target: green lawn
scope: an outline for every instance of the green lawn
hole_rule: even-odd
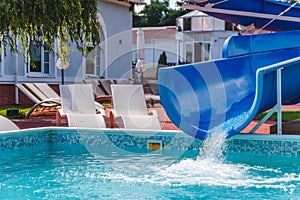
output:
[[[0,115],[10,118],[25,118],[25,114],[29,111],[31,107],[14,106],[10,106],[8,107],[0,107]],[[282,120],[285,121],[291,121],[296,119],[300,119],[300,111],[283,111],[282,114]],[[19,110],[19,115],[17,116],[10,117],[6,115],[6,110]],[[255,117],[255,119],[260,120],[267,114],[267,112],[263,112],[265,113],[260,114]],[[277,112],[274,112],[269,119],[277,121]]]
[[[26,111],[27,112],[29,111],[31,107],[26,106],[28,107],[23,106],[25,107],[19,106],[9,106],[7,107],[0,107],[0,115],[1,115],[8,118],[25,118]],[[19,110],[19,115],[10,117],[9,115],[8,117],[6,111],[8,110]]]
[[[300,111],[283,111],[282,114],[282,121],[290,121],[298,119],[300,119]],[[269,112],[265,112],[263,113],[258,115],[254,118],[259,120],[261,119]],[[277,118],[277,112],[274,112],[269,119],[275,120],[276,122]]]

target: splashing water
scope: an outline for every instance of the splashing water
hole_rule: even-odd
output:
[[[253,165],[249,165],[241,163],[232,163],[226,160],[224,153],[227,150],[226,139],[227,134],[223,133],[217,133],[209,136],[204,142],[196,159],[185,159],[164,169],[159,172],[160,177],[164,177],[159,181],[164,185],[173,185],[182,186],[195,185],[219,187],[236,188],[242,187],[243,188],[252,188],[279,189],[289,194],[293,194],[295,187],[294,182],[300,182],[300,174],[282,172],[281,168],[266,167]]]
[[[202,146],[199,150],[198,156],[175,161],[171,156],[169,160],[168,157],[152,154],[147,154],[142,157],[139,155],[133,159],[137,161],[132,162],[133,158],[130,158],[130,164],[123,164],[116,168],[116,165],[112,165],[112,169],[104,175],[109,180],[115,182],[129,182],[135,185],[151,185],[156,190],[159,188],[180,188],[184,190],[194,189],[200,193],[210,195],[218,194],[227,196],[232,195],[232,190],[243,190],[243,195],[248,195],[252,196],[258,193],[271,195],[279,193],[285,197],[288,195],[300,195],[297,189],[300,185],[300,175],[297,170],[289,167],[289,163],[285,167],[278,163],[278,158],[285,159],[281,157],[276,158],[263,155],[249,154],[249,155],[233,153],[235,157],[231,158],[232,154],[230,152],[226,152],[227,148],[226,138],[227,134],[219,132],[212,134],[204,141]],[[126,162],[127,159],[118,159],[117,163]],[[288,163],[283,160],[279,163]],[[212,192],[207,194],[207,189]],[[298,166],[298,162],[292,164]],[[291,158],[286,158],[287,162]],[[142,159],[142,162],[137,160]]]
[[[226,146],[227,147],[225,142],[227,135],[228,134],[224,133],[220,132],[222,133],[217,133],[209,135],[209,137],[205,140],[201,149],[200,150],[200,155],[196,158],[199,159],[203,159],[208,160],[212,162],[220,162],[224,161],[225,158],[223,154],[224,150],[226,150]]]
[[[163,171],[160,172],[163,177],[169,177],[164,180],[164,184],[172,184],[177,183],[177,185],[203,184],[208,185],[212,185],[227,186],[241,179],[244,175],[244,170],[242,169],[246,166],[236,166],[238,165],[227,163],[229,164],[224,163],[226,157],[223,154],[227,147],[225,142],[227,134],[225,133],[217,133],[215,134],[211,134],[204,142],[202,147],[199,152],[199,154],[196,159],[184,159],[178,163],[174,164],[167,168]]]

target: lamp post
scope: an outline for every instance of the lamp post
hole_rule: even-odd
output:
[[[64,70],[68,68],[69,67],[69,63],[66,59],[65,63],[62,59],[63,58],[59,58],[56,63],[56,67],[61,70],[61,74],[62,80],[61,84],[64,85]]]

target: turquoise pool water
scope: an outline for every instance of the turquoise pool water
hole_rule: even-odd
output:
[[[82,133],[67,131],[35,133],[37,137],[28,139],[29,134],[1,136],[0,141],[1,152],[0,167],[0,199],[277,199],[300,199],[300,159],[294,155],[265,154],[242,151],[238,152],[230,150],[232,144],[217,143],[213,140],[200,145],[201,147],[183,149],[169,148],[153,151],[143,147],[128,145],[123,146],[111,145],[106,145],[100,142],[95,142],[95,138],[89,143],[82,140],[82,137],[89,139],[100,134]],[[12,141],[17,145],[13,148],[4,148],[4,144],[9,143],[7,139],[11,140],[16,137],[22,138],[22,142]],[[163,140],[163,144],[167,144],[166,139],[173,134],[169,133],[160,133],[157,137]],[[107,133],[103,132],[102,137],[108,135],[121,137],[120,133]],[[38,143],[33,145],[20,145],[27,141]],[[138,136],[134,139],[143,141],[144,134]],[[180,134],[179,142],[187,136]],[[74,134],[81,142],[74,141]],[[110,136],[108,141],[114,141]],[[128,143],[128,139],[121,138]],[[39,138],[43,142],[36,142]]]

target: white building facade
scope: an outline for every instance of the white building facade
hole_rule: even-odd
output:
[[[177,34],[176,39],[178,43],[178,64],[188,63],[192,63],[205,61],[213,59],[217,59],[222,57],[222,48],[225,41],[228,37],[239,34],[233,30],[234,26],[225,22],[225,21],[209,16],[206,14],[196,10],[194,10],[178,18],[177,19]]]
[[[200,62],[213,59],[217,59],[222,57],[222,48],[225,41],[228,37],[239,34],[238,32],[233,30],[233,25],[226,23],[222,20],[209,16],[206,14],[199,11],[192,11],[178,18],[177,19],[177,26],[155,27],[141,27],[144,33],[145,43],[145,47],[144,51],[145,63],[147,67],[157,67],[159,58],[163,51],[166,53],[168,65],[170,66],[188,63]],[[132,48],[134,52],[133,57],[133,62],[137,61],[137,54],[134,50],[136,49],[136,45],[137,30],[140,28],[133,28],[132,40],[133,40]]]
[[[100,25],[99,31],[101,35],[102,42],[92,55],[88,58],[84,57],[72,44],[72,51],[67,57],[69,61],[70,65],[64,72],[64,81],[66,84],[77,83],[82,83],[83,79],[91,77],[104,77],[110,79],[127,79],[131,78],[132,60],[132,12],[135,2],[131,0],[98,0],[98,14],[97,19]],[[0,105],[23,104],[19,98],[20,93],[15,86],[16,83],[31,82],[45,82],[51,85],[59,85],[61,82],[61,71],[56,66],[56,62],[58,58],[57,54],[51,53],[43,48],[35,48],[32,44],[31,53],[32,53],[31,60],[26,61],[23,55],[14,53],[14,54],[7,52],[7,56],[4,56],[4,51],[1,52],[0,73],[0,90],[8,96],[0,98]]]
[[[156,67],[158,63],[159,58],[163,51],[164,52],[165,52],[167,56],[168,63],[172,64],[176,64],[177,60],[177,42],[175,38],[176,38],[176,26],[166,26],[164,27],[142,27],[142,29],[144,36],[145,43],[144,46],[144,61],[147,67]],[[132,48],[134,53],[133,54],[133,61],[134,63],[137,59],[137,52],[134,50],[138,47],[136,42],[137,38],[137,32],[139,28],[133,28],[132,35],[132,41],[133,39]]]
[[[157,79],[157,68],[160,55],[165,51],[167,58],[167,65],[171,66],[205,61],[213,59],[217,59],[222,57],[222,48],[225,41],[228,37],[239,34],[238,32],[233,30],[233,25],[229,24],[222,20],[209,16],[206,14],[199,11],[192,11],[176,19],[177,26],[155,27],[142,27],[145,40],[144,51],[144,61],[146,68],[144,75],[146,79]],[[132,40],[133,40],[132,46],[133,52],[133,66],[137,59],[137,52],[134,50],[138,47],[136,41],[138,28],[133,28]]]

